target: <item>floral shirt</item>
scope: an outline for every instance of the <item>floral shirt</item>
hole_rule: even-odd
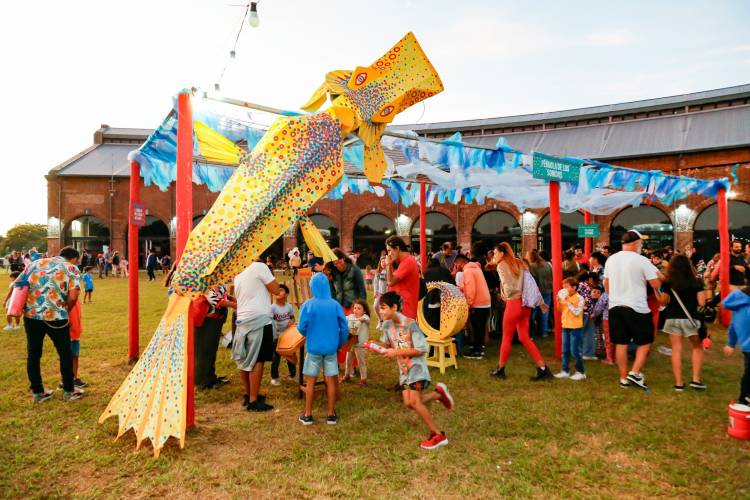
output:
[[[64,320],[68,319],[68,312],[66,305],[69,290],[81,288],[81,278],[78,268],[61,257],[54,257],[36,260],[16,279],[17,286],[29,283],[29,288],[24,314],[26,318],[48,321]]]

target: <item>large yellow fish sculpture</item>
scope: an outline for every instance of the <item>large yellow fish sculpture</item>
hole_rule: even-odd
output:
[[[156,457],[169,438],[174,436],[184,448],[187,413],[187,345],[191,300],[217,285],[230,282],[299,219],[305,216],[312,205],[328,193],[341,179],[344,171],[343,141],[351,133],[357,134],[365,145],[364,170],[371,182],[379,182],[387,167],[380,141],[386,126],[402,110],[443,90],[441,80],[411,32],[368,68],[358,67],[353,71],[333,70],[303,109],[316,112],[331,96],[331,105],[326,110],[307,115],[277,119],[252,151],[246,155],[219,195],[211,209],[191,233],[171,283],[173,290],[166,312],[144,353],[113,397],[98,422],[117,415],[119,420],[118,438],[132,428],[135,432],[138,448],[146,438],[151,441]],[[221,137],[212,137],[208,147],[217,155],[231,159],[237,154],[224,146]],[[195,134],[208,135],[203,125],[196,124]]]

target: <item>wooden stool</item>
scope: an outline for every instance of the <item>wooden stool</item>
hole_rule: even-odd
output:
[[[443,340],[431,338],[427,338],[428,346],[434,349],[433,354],[427,357],[426,362],[428,366],[438,367],[441,374],[444,374],[446,367],[453,366],[457,369],[457,350],[452,338]],[[448,351],[448,356],[446,356],[446,347]]]

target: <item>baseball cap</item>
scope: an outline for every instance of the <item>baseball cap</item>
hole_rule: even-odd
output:
[[[621,241],[624,244],[631,243],[642,239],[646,239],[638,230],[631,229],[622,236]]]

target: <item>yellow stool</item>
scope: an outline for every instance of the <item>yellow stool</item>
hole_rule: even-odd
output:
[[[427,342],[428,346],[434,348],[433,355],[427,357],[426,362],[428,366],[438,367],[441,374],[444,374],[446,367],[453,366],[457,369],[457,350],[452,338],[442,340],[428,337]],[[448,356],[446,356],[446,347],[448,351]]]

